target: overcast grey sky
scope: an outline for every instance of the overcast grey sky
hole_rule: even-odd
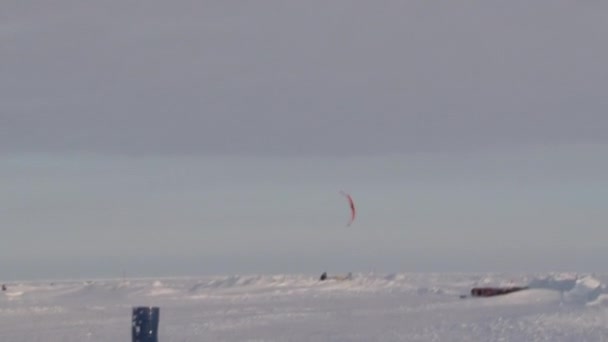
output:
[[[596,257],[605,258],[608,220],[608,112],[608,3],[599,1],[241,1],[106,1],[100,2],[19,0],[0,3],[0,199],[0,256],[5,273],[0,278],[145,274],[191,274],[244,272],[389,271],[425,271],[607,269]],[[347,207],[337,191],[351,191],[361,212],[356,224],[346,230]]]

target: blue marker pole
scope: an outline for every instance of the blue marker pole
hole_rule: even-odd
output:
[[[134,307],[132,314],[132,342],[158,342],[159,309],[158,307]]]

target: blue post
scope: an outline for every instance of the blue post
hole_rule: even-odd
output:
[[[158,342],[159,309],[158,307],[134,307],[132,317],[132,342]]]

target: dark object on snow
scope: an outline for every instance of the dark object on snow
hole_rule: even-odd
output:
[[[503,295],[528,289],[528,287],[485,287],[481,288],[475,288],[471,289],[471,297],[488,297],[500,295]]]
[[[2,291],[6,291],[7,289],[6,285],[4,284],[2,284]]]
[[[329,280],[342,281],[347,280],[351,280],[352,278],[352,274],[350,271],[348,274],[344,275],[342,275],[328,276],[326,272],[323,272],[323,273],[319,279],[320,281]]]
[[[134,307],[132,314],[132,342],[158,342],[159,309],[158,307]]]

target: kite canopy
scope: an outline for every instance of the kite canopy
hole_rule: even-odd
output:
[[[340,195],[341,194],[346,197],[349,203],[350,208],[351,212],[351,216],[349,222],[347,223],[347,227],[351,225],[354,221],[356,216],[356,211],[353,199],[352,199],[351,195],[343,191],[340,191]]]

